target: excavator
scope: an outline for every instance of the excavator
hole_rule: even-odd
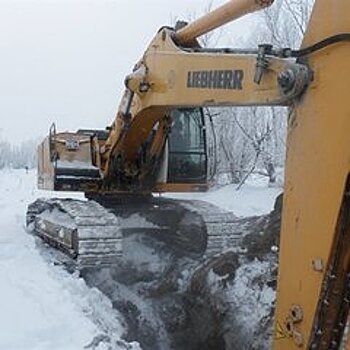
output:
[[[190,24],[181,22],[175,27],[161,27],[125,81],[125,89],[114,122],[104,130],[83,130],[57,133],[54,124],[38,150],[38,188],[57,191],[83,191],[87,201],[53,199],[43,200],[29,206],[27,220],[37,234],[84,265],[108,265],[122,258],[123,242],[123,225],[133,206],[132,216],[145,209],[147,220],[139,218],[141,229],[160,230],[158,234],[183,234],[196,239],[206,232],[207,241],[200,249],[205,253],[209,246],[210,226],[217,236],[224,234],[219,229],[231,220],[205,208],[198,210],[153,197],[151,193],[205,191],[208,187],[207,130],[203,108],[217,106],[289,106],[286,170],[279,261],[274,346],[276,350],[309,349],[341,349],[348,320],[350,303],[350,155],[349,150],[350,108],[349,102],[350,58],[350,2],[346,0],[316,0],[301,49],[276,48],[264,43],[256,49],[210,48],[200,47],[199,37],[241,16],[270,6],[274,0],[232,0]],[[159,225],[153,224],[156,216],[168,222]],[[175,225],[177,233],[169,230]],[[122,209],[113,212],[110,207]]]

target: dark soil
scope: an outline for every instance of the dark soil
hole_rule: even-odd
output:
[[[278,246],[282,204],[282,196],[277,198],[274,210],[268,215],[246,219],[243,219],[246,230],[241,247],[244,254],[233,251],[228,251],[213,257],[204,259],[203,250],[203,235],[194,230],[190,237],[182,237],[180,229],[173,237],[169,234],[161,238],[156,235],[142,232],[130,232],[124,234],[128,243],[125,260],[111,269],[99,271],[82,271],[83,276],[89,285],[97,287],[110,298],[114,306],[123,316],[128,329],[124,340],[139,342],[143,350],[235,350],[235,344],[244,344],[245,338],[236,342],[234,329],[227,330],[229,324],[229,328],[239,327],[239,320],[232,321],[228,316],[234,313],[233,307],[225,293],[229,285],[233,283],[237,269],[243,264],[256,259],[264,260],[271,257],[271,247]],[[271,332],[271,321],[273,309],[269,318],[261,321],[261,329],[252,330],[252,334],[262,332],[261,343]],[[267,283],[274,288],[276,284],[276,269],[268,279],[265,275],[258,283]],[[208,282],[213,276],[221,282],[214,291]],[[238,350],[253,348],[239,345]],[[253,349],[264,349],[257,343]],[[142,254],[135,253],[138,249],[142,249]],[[179,226],[178,220],[175,226]]]

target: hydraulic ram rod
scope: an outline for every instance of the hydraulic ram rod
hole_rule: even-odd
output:
[[[239,18],[246,14],[254,12],[270,6],[275,0],[232,0],[227,3],[182,28],[175,33],[175,41],[180,45],[185,45],[192,42],[197,38],[229,22]]]

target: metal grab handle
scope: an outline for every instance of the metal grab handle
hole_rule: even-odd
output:
[[[57,158],[57,153],[55,149],[55,142],[56,130],[56,126],[53,122],[49,129],[49,146],[50,158],[51,162],[55,161],[56,164]]]

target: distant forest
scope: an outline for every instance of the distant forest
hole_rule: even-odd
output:
[[[0,136],[0,169],[8,167],[17,169],[22,168],[32,168],[36,167],[36,149],[39,142],[38,140],[30,140],[24,141],[18,144],[19,145],[15,145],[3,140]]]

